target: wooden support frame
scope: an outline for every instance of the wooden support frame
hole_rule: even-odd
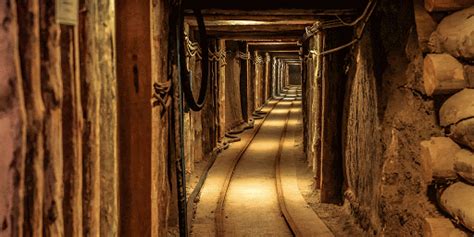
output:
[[[152,167],[151,143],[152,127],[152,110],[150,101],[152,84],[151,42],[150,9],[151,5],[149,1],[138,1],[116,0],[117,77],[119,105],[118,110],[119,115],[118,119],[119,123],[120,166],[119,170],[120,176],[120,235],[127,236],[151,236],[152,230],[157,223],[152,223]]]

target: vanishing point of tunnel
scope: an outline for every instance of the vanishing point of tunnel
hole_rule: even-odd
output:
[[[385,236],[474,237],[474,0],[272,0],[1,0],[0,5],[0,237],[165,236],[226,236],[249,237],[287,236],[346,237]]]

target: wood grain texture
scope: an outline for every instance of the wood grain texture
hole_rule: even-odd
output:
[[[41,78],[42,96],[45,107],[45,120],[43,134],[45,140],[44,147],[44,159],[45,191],[43,219],[44,233],[47,236],[64,236],[64,225],[62,203],[64,193],[63,186],[63,158],[62,135],[62,116],[63,86],[61,70],[60,28],[55,19],[55,0],[47,0],[41,2],[40,8],[41,22],[40,20],[41,38]]]
[[[152,221],[152,164],[151,160],[152,138],[152,110],[150,101],[152,94],[151,32],[150,20],[151,6],[150,1],[128,0],[116,0],[117,73],[118,93],[118,117],[120,157],[119,173],[120,177],[120,222],[120,235],[127,236],[150,236],[155,225]]]
[[[63,202],[64,208],[64,236],[83,236],[82,219],[82,186],[83,182],[82,169],[82,143],[83,117],[81,99],[80,72],[78,58],[79,54],[78,41],[78,34],[77,27],[69,26],[61,26],[61,62],[63,85],[62,121],[63,139],[63,156],[64,162],[63,167],[64,173],[63,177],[64,189],[64,198]]]
[[[3,23],[3,27],[0,30],[0,101],[0,145],[0,154],[2,154],[0,161],[0,222],[3,226],[0,230],[0,236],[23,236],[25,181],[25,176],[24,169],[25,165],[26,137],[26,113],[25,109],[18,46],[18,34],[17,11],[15,1],[5,1],[0,4],[0,19]]]
[[[119,205],[119,186],[118,165],[119,167],[118,150],[118,124],[117,105],[118,101],[117,94],[116,62],[115,55],[115,0],[102,0],[97,2],[98,13],[97,20],[97,50],[96,52],[99,58],[98,63],[98,81],[100,84],[99,118],[100,135],[99,133],[100,145],[99,151],[100,157],[100,236],[118,236],[119,226]]]
[[[81,80],[82,104],[84,116],[83,151],[83,183],[84,187],[83,192],[83,224],[84,228],[83,233],[86,236],[98,236],[100,229],[100,112],[101,84],[99,74],[99,61],[97,37],[99,33],[97,28],[98,24],[98,6],[96,1],[90,0],[81,0],[78,7],[82,10],[79,16],[79,38],[81,69]]]
[[[29,194],[25,198],[25,208],[24,235],[31,236],[42,236],[43,232],[43,209],[44,187],[44,173],[43,169],[44,157],[44,139],[43,135],[45,106],[44,107],[41,91],[41,68],[40,41],[40,22],[39,2],[32,0],[18,2],[18,14],[25,17],[18,18],[19,30],[19,43],[21,67],[21,71],[23,78],[23,89],[25,92],[25,104],[27,116],[27,140],[25,168],[25,192]]]

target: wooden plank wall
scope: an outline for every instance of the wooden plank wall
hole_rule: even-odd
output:
[[[90,0],[80,0],[79,22],[77,26],[60,24],[56,20],[56,0],[39,1],[35,0],[16,1],[8,0],[0,4],[0,18],[4,24],[0,31],[0,144],[0,227],[0,236],[117,236],[120,228],[123,233],[149,233],[154,236],[165,234],[170,196],[168,174],[168,120],[166,115],[162,117],[158,107],[152,111],[150,104],[152,81],[166,81],[168,72],[167,47],[169,28],[167,24],[169,17],[166,12],[168,1],[161,0],[128,2],[135,7],[124,8],[116,15],[125,16],[138,9],[130,19],[141,23],[130,28],[137,30],[135,41],[125,45],[138,50],[136,54],[125,54],[124,38],[120,38],[121,45],[116,47],[115,0],[94,1]],[[139,213],[136,223],[122,220],[119,229],[119,201],[122,197],[124,203],[134,203],[134,209],[122,204],[122,210]],[[122,185],[123,196],[119,198],[119,167],[136,170],[132,172],[121,172],[131,176],[130,186]],[[121,151],[121,157],[128,154],[130,165],[123,158],[119,166],[118,129],[119,122],[129,133],[120,140],[122,145],[128,141]],[[115,55],[127,57],[127,64],[120,58],[122,67],[116,67]],[[128,24],[119,24],[119,32],[123,33]],[[150,21],[161,22],[152,28]],[[118,107],[125,116],[118,117]],[[144,222],[151,223],[147,228],[142,228]],[[151,64],[152,45],[155,56]],[[148,36],[150,44],[142,44]],[[124,113],[128,105],[130,110]]]

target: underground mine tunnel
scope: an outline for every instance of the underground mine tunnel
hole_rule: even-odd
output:
[[[474,0],[334,0],[330,1],[252,0],[3,0],[0,6],[0,236],[390,236],[420,236],[447,237],[474,236]]]

